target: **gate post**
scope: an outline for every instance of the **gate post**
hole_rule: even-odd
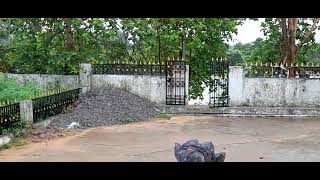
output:
[[[90,64],[80,64],[80,70],[79,77],[81,92],[82,94],[87,92],[91,90],[91,81],[92,69],[92,65]]]
[[[27,122],[28,124],[32,124],[33,122],[33,105],[31,100],[27,100],[23,101],[20,101],[20,113],[21,121]]]
[[[241,106],[243,103],[243,96],[244,78],[244,68],[241,66],[230,66],[229,71],[229,93],[230,101],[229,101],[231,106]]]
[[[186,68],[185,74],[186,72],[185,77],[185,105],[188,105],[189,93],[189,65],[186,65],[185,69]]]

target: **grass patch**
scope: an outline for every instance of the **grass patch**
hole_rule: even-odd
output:
[[[44,92],[44,90],[36,87],[34,82],[30,82],[24,85],[23,84],[19,84],[16,80],[11,80],[7,79],[2,75],[0,73],[0,102],[3,101],[15,101],[15,100],[19,101],[28,99],[33,96],[42,92]]]
[[[163,119],[169,120],[173,117],[171,115],[165,114],[160,114],[158,117],[158,118]]]
[[[1,146],[0,147],[0,151],[2,150],[9,149],[15,147],[22,146],[27,144],[27,141],[24,139],[20,137],[21,138],[17,138],[10,142]]]
[[[10,142],[1,146],[0,145],[0,150],[9,149],[13,147],[22,146],[28,143],[26,142],[25,138],[26,136],[31,133],[32,130],[30,124],[29,126],[26,122],[18,121],[19,122],[14,122],[12,123],[7,127],[0,126],[0,135],[5,135],[12,134],[14,137],[14,139]]]
[[[0,126],[0,135],[6,135],[11,134],[15,136],[15,137],[19,137],[24,135],[30,132],[32,127],[25,122],[21,121],[16,121],[18,122],[13,122],[9,124],[6,126]]]

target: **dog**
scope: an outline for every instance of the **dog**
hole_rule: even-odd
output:
[[[215,154],[214,150],[214,146],[212,142],[199,143],[198,139],[193,139],[188,141],[181,145],[177,143],[175,143],[174,151],[175,157],[176,158],[178,162],[224,162],[226,156],[225,152]]]

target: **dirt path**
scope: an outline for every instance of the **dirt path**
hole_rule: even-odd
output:
[[[217,152],[223,151],[227,153],[226,161],[320,161],[320,123],[319,119],[307,118],[272,118],[224,117],[202,116],[178,116],[168,120],[155,120],[146,122],[108,127],[102,127],[75,132],[75,134],[36,143],[32,142],[24,146],[16,147],[12,149],[4,150],[0,152],[0,161],[112,161],[150,161],[175,161],[173,153],[173,147],[175,142],[182,143],[192,138],[197,138],[201,141],[213,141]]]

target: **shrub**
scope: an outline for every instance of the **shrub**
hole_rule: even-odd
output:
[[[22,135],[23,134],[22,130],[25,129],[29,129],[29,125],[26,122],[22,121],[18,121],[14,122],[9,124],[11,125],[7,126],[0,126],[0,135],[11,134],[15,136],[16,137],[18,137]]]
[[[3,101],[25,100],[31,97],[36,94],[43,92],[43,90],[39,88],[36,87],[34,82],[30,82],[25,85],[20,84],[15,80],[9,80],[5,78],[4,77],[4,76],[0,74],[0,102]]]

